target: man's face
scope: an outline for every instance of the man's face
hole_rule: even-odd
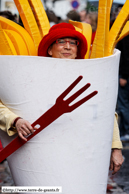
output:
[[[84,10],[79,13],[81,22],[85,22],[86,15],[86,11]]]
[[[56,42],[51,45],[48,50],[48,54],[53,57],[56,58],[72,59],[75,59],[77,56],[77,51],[78,41],[74,39],[70,38],[62,38],[57,40],[56,41]]]

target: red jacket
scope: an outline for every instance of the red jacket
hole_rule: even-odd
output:
[[[95,37],[96,31],[92,32],[92,36],[91,43],[92,45]]]
[[[0,142],[0,152],[3,148],[1,141]]]

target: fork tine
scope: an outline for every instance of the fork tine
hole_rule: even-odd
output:
[[[83,77],[84,76],[79,76],[66,90],[57,98],[56,102],[62,100],[63,100],[64,97],[77,85]]]
[[[74,104],[75,105],[69,106],[69,108],[68,112],[71,112],[72,111],[87,101],[98,93],[98,91],[95,91],[93,92],[79,101]]]
[[[65,101],[69,104],[74,100],[88,88],[89,88],[91,84],[89,83],[88,83],[84,86],[74,94]]]

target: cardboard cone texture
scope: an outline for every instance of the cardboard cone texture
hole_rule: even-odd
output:
[[[32,123],[52,106],[54,105],[56,98],[80,75],[84,76],[79,84],[74,88],[70,95],[79,89],[87,83],[91,83],[91,86],[81,95],[77,101],[97,89],[98,94],[72,112],[63,115],[33,138],[11,155],[8,158],[9,164],[15,184],[19,186],[62,186],[63,194],[72,193],[83,194],[87,193],[94,194],[105,194],[108,174],[112,140],[114,121],[114,116],[116,100],[117,98],[118,68],[120,52],[116,50],[113,56],[98,59],[72,60],[56,59],[40,57],[24,56],[0,56],[0,72],[2,72],[0,79],[0,98],[5,105],[12,111]],[[4,147],[10,142],[11,142],[14,137],[10,137],[4,132],[0,130],[0,136]]]

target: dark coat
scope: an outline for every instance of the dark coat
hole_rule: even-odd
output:
[[[119,74],[122,78],[127,79],[128,79],[129,75],[129,35],[127,36],[120,41],[119,41],[117,45],[117,50],[118,48],[121,52],[120,63],[119,70]]]

